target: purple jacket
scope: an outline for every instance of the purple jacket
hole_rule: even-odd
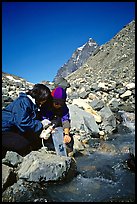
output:
[[[70,128],[70,117],[69,110],[66,104],[64,106],[58,109],[56,109],[50,106],[46,106],[46,105],[41,107],[40,112],[41,118],[44,119],[46,118],[47,119],[51,121],[54,120],[55,117],[59,117],[61,120],[61,124],[62,122],[63,129],[66,128]]]

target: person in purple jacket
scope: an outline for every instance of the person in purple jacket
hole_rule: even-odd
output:
[[[67,97],[66,90],[59,86],[54,89],[53,89],[51,93],[52,97],[52,106],[47,104],[43,104],[40,109],[41,120],[42,119],[48,119],[53,125],[54,123],[56,127],[61,126],[62,126],[64,134],[64,143],[66,144],[66,148],[67,150],[68,156],[73,156],[73,148],[74,142],[73,137],[70,133],[70,129],[71,127],[70,123],[71,123],[69,111],[69,109],[66,104],[66,99]],[[51,138],[50,136],[50,140],[52,140]]]
[[[14,151],[18,153],[23,156],[30,152],[31,150],[35,150],[40,147],[41,143],[40,135],[42,131],[46,126],[47,125],[47,121],[46,119],[41,121],[37,119],[38,108],[44,103],[50,103],[52,96],[51,98],[51,93],[50,89],[46,86],[42,84],[35,84],[32,90],[29,90],[25,93],[21,92],[18,98],[17,98],[2,110],[2,153],[3,157],[4,157],[7,151]]]

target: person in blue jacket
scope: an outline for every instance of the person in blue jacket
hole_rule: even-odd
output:
[[[64,142],[66,145],[68,156],[73,156],[73,148],[74,142],[73,137],[70,133],[71,123],[69,109],[66,104],[66,99],[67,97],[66,90],[59,86],[54,89],[53,89],[51,93],[52,97],[52,105],[47,104],[43,104],[40,109],[40,114],[41,120],[44,119],[48,119],[53,125],[54,123],[56,127],[61,126],[62,126],[64,134]],[[51,143],[52,141],[51,136],[49,139]]]
[[[37,119],[38,108],[44,103],[50,103],[51,99],[51,92],[49,88],[43,84],[35,84],[32,90],[29,90],[25,93],[20,93],[18,98],[17,98],[2,110],[2,148],[3,158],[5,155],[7,150],[8,151],[14,151],[18,153],[23,156],[30,152],[31,150],[39,148],[41,144],[41,140],[39,136],[47,124],[47,120],[46,119],[41,121]]]

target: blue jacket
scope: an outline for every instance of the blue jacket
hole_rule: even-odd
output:
[[[20,93],[19,97],[2,110],[2,131],[12,131],[15,129],[17,129],[21,135],[21,133],[25,133],[27,131],[31,131],[35,133],[42,131],[42,123],[38,120],[36,120],[36,114],[38,110],[38,108],[27,95],[28,94],[22,93]]]

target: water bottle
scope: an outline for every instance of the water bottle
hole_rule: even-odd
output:
[[[53,142],[57,155],[63,156],[67,156],[66,147],[63,141],[63,128],[61,127],[57,127],[54,129],[54,133],[53,131],[52,136]]]

